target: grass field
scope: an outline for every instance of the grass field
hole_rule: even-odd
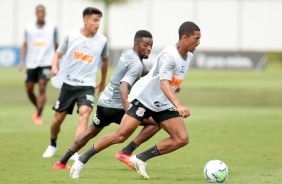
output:
[[[49,129],[53,114],[51,107],[55,101],[59,92],[50,85],[48,89],[48,100],[43,115],[45,126],[34,126],[31,119],[34,109],[27,99],[24,87],[23,79],[24,73],[19,72],[15,69],[0,69],[0,154],[1,158],[0,171],[0,183],[89,183],[110,184],[114,183],[129,184],[135,183],[166,184],[182,183],[197,184],[206,183],[203,174],[203,168],[206,162],[213,159],[223,160],[229,168],[229,175],[225,183],[247,184],[252,183],[256,184],[265,183],[277,184],[282,182],[282,82],[282,71],[280,65],[271,65],[264,72],[252,71],[228,71],[190,70],[182,86],[182,90],[179,96],[183,104],[190,108],[192,116],[185,120],[190,136],[190,141],[189,145],[173,153],[152,159],[148,161],[147,172],[152,179],[145,181],[140,178],[135,171],[129,169],[114,158],[115,153],[128,143],[138,132],[138,131],[124,143],[120,145],[115,145],[105,150],[90,160],[83,171],[80,179],[74,180],[69,177],[69,171],[56,171],[52,169],[53,164],[60,158],[74,139],[74,133],[77,123],[77,115],[68,116],[63,125],[58,140],[59,148],[54,158],[43,159],[42,155],[49,143]],[[136,151],[137,153],[154,145],[168,135],[162,130],[149,141],[140,146]],[[113,124],[108,127],[96,138],[91,141],[82,149],[81,153],[90,147],[93,142],[106,133],[114,131],[118,126]],[[73,161],[68,162],[71,166]]]

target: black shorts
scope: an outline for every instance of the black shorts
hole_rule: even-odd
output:
[[[31,82],[36,83],[40,80],[38,79],[44,79],[49,80],[50,78],[51,66],[48,66],[44,67],[39,67],[32,69],[27,69],[26,76],[26,77],[25,81],[27,82]]]
[[[94,104],[94,96],[95,88],[91,86],[72,86],[64,83],[61,89],[59,97],[56,102],[54,106],[53,105],[53,110],[57,111],[58,112],[62,112],[66,110],[68,111],[68,114],[72,114],[73,109],[76,101],[78,108],[83,105],[89,106],[89,107],[93,108]]]
[[[93,120],[93,125],[98,128],[102,128],[109,125],[109,124],[114,123],[120,124],[121,121],[125,113],[126,112],[122,109],[120,109],[104,107],[97,105],[97,108],[96,113]]]
[[[126,114],[140,121],[141,122],[145,119],[150,117],[151,116],[157,124],[159,124],[164,121],[172,118],[181,117],[181,116],[178,111],[174,108],[171,108],[163,111],[157,112],[155,112],[151,110],[144,106],[141,102],[137,100],[133,100],[130,105],[130,106],[126,112]]]

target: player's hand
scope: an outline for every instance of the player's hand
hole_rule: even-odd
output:
[[[20,62],[18,66],[19,71],[22,71],[23,67],[24,64],[22,63],[24,62]]]
[[[96,87],[96,89],[99,91],[97,93],[99,94],[103,91],[105,87],[105,83],[104,82],[100,82]]]
[[[57,75],[58,73],[58,68],[54,67],[52,67],[51,72],[51,76],[53,76],[53,77]]]
[[[186,118],[190,116],[190,110],[184,106],[180,105],[177,107],[176,108],[180,115],[184,118]]]
[[[175,90],[175,94],[178,94],[180,92],[181,88],[179,87]]]

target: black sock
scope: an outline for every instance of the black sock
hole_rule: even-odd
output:
[[[56,147],[57,147],[57,145],[56,140],[58,139],[52,139],[51,137],[51,146]]]
[[[156,146],[153,146],[153,147],[147,150],[142,153],[136,155],[136,157],[144,162],[145,162],[149,159],[160,155],[159,151],[158,151]]]
[[[66,164],[67,164],[67,163],[71,156],[75,155],[74,154],[70,149],[68,149],[65,154],[60,160],[61,163]]]
[[[133,141],[131,141],[127,146],[122,149],[123,153],[128,154],[132,154],[132,152],[139,146]]]
[[[97,153],[94,149],[94,145],[92,145],[90,149],[85,152],[84,154],[80,155],[78,159],[81,163],[85,164],[89,159]]]
[[[38,114],[36,115],[41,116],[43,108],[37,108],[37,112]]]

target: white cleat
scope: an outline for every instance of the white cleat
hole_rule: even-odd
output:
[[[56,147],[49,145],[43,155],[44,159],[45,158],[53,157],[56,152],[58,148],[59,147]]]
[[[137,171],[143,178],[148,179],[149,179],[149,177],[146,172],[146,168],[147,164],[141,160],[136,157],[136,155],[134,155],[129,158],[130,163],[134,166]]]
[[[69,160],[74,160],[74,161],[78,159],[79,156],[77,152],[69,158],[71,159]]]
[[[73,178],[78,178],[80,177],[80,173],[83,168],[84,168],[85,164],[81,163],[78,159],[76,160],[75,161],[72,167],[71,168],[70,173],[70,177]]]

